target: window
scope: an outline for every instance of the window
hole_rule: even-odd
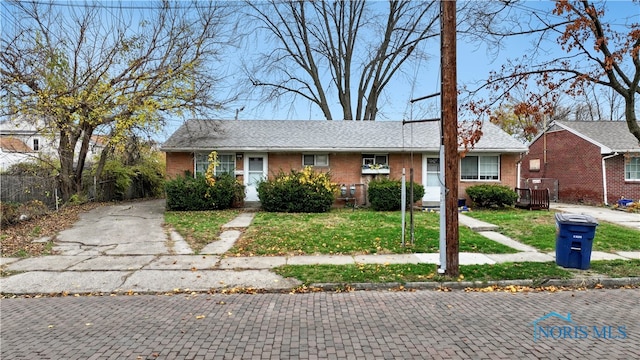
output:
[[[35,151],[39,151],[40,149],[39,143],[39,139],[33,139],[33,150]]]
[[[235,170],[235,155],[231,154],[218,154],[218,165],[215,169],[215,174],[228,173],[234,174],[233,173]],[[195,170],[196,174],[204,174],[206,171],[209,165],[208,157],[210,153],[195,153]]]
[[[640,157],[630,157],[625,163],[625,180],[640,181]]]
[[[534,171],[540,171],[540,163],[541,163],[540,159],[530,159],[529,164],[529,170],[533,172]]]
[[[306,154],[304,155],[303,156],[303,166],[327,166],[329,165],[328,158],[328,154]]]
[[[499,180],[499,156],[467,156],[461,160],[461,180]]]
[[[362,157],[363,161],[362,162],[363,166],[366,165],[388,165],[388,159],[387,155],[371,154],[363,154]]]

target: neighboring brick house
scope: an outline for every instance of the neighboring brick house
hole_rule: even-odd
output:
[[[522,160],[522,178],[530,184],[537,182],[544,178],[556,179],[558,184],[558,200],[564,202],[575,202],[593,204],[615,204],[621,198],[640,200],[640,143],[629,131],[625,121],[564,122],[556,121],[550,124],[546,131],[535,138],[530,145],[528,154]]]
[[[439,123],[434,122],[403,124],[399,121],[253,120],[192,120],[184,123],[163,145],[161,150],[166,152],[166,169],[168,178],[189,172],[193,174],[205,172],[208,165],[207,156],[213,150],[217,151],[220,164],[215,171],[232,171],[246,187],[246,201],[258,201],[256,186],[257,182],[280,171],[299,170],[308,165],[322,171],[330,171],[334,182],[348,187],[355,186],[357,204],[365,204],[367,183],[377,176],[388,176],[394,179],[401,179],[403,167],[408,181],[412,162],[414,170],[414,181],[425,186],[424,202],[439,202]],[[466,197],[465,189],[469,186],[481,183],[503,184],[513,188],[518,184],[519,160],[528,148],[491,123],[484,123],[482,138],[461,162],[461,177],[458,197]]]

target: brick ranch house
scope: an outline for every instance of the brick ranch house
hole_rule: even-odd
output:
[[[189,173],[203,173],[208,166],[207,157],[212,150],[217,151],[220,164],[215,170],[233,172],[246,187],[246,201],[259,201],[256,186],[257,182],[281,171],[300,170],[306,166],[312,166],[319,171],[329,171],[332,175],[332,181],[350,188],[355,187],[355,203],[361,205],[367,202],[366,190],[368,182],[379,176],[387,176],[393,179],[400,179],[404,167],[408,182],[411,165],[414,169],[414,182],[423,184],[425,188],[423,203],[439,203],[439,122],[412,123],[404,125],[399,121],[253,120],[192,120],[186,122],[171,135],[161,148],[166,154],[166,171],[169,178]],[[486,122],[482,128],[483,136],[474,148],[460,162],[459,198],[466,197],[465,188],[482,183],[503,184],[513,188],[519,183],[519,161],[528,148],[494,125]]]
[[[595,122],[573,121],[568,122],[554,121],[548,127],[546,131],[536,137],[530,145],[528,154],[522,160],[522,179],[532,188],[543,179],[558,179],[558,201],[571,202],[595,204],[616,204],[620,198],[640,200],[640,145],[637,139],[629,132],[625,121],[599,121]]]

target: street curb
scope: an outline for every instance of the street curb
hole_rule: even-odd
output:
[[[490,287],[505,287],[512,286],[535,287],[549,287],[594,288],[598,286],[604,288],[614,288],[628,286],[640,286],[640,277],[626,277],[624,278],[600,278],[578,279],[555,279],[533,280],[511,280],[489,281],[456,281],[434,282],[415,282],[401,283],[397,282],[385,283],[315,283],[308,286],[311,288],[317,288],[326,291],[332,291],[348,289],[357,290],[387,290],[403,288],[409,290],[436,290],[440,289],[463,290],[468,288],[475,289]]]
[[[528,287],[542,291],[558,288],[565,290],[604,289],[605,288],[640,287],[640,277],[626,277],[623,278],[558,279],[532,280],[469,281],[421,282],[414,282],[402,283],[398,282],[382,283],[314,283],[304,287],[308,291],[297,291],[300,287],[274,289],[270,288],[234,288],[232,292],[227,292],[228,289],[211,289],[207,291],[192,291],[187,289],[179,291],[147,291],[85,292],[24,293],[16,294],[0,291],[0,298],[25,297],[54,297],[79,296],[129,296],[152,295],[209,294],[233,294],[300,293],[300,294],[318,291],[337,292],[360,291],[402,291],[435,290],[445,291],[475,289],[494,288],[523,287]]]

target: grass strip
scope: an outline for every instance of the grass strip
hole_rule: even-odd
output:
[[[354,265],[287,265],[273,269],[279,276],[296,278],[307,285],[314,283],[379,283],[394,282],[405,283],[410,282],[443,281],[448,279],[437,274],[436,264],[356,264]],[[536,262],[523,262],[519,263],[504,263],[488,265],[460,265],[461,276],[457,279],[471,281],[488,281],[530,279],[536,280],[549,279],[567,279],[573,277],[570,272],[558,266],[553,262],[540,263]]]
[[[591,261],[590,266],[591,271],[614,278],[627,277],[640,277],[640,259],[636,259],[632,260],[620,260],[598,261]]]
[[[196,253],[197,253],[206,245],[218,239],[222,226],[233,219],[239,214],[239,210],[220,210],[218,211],[171,211],[165,212],[164,220],[166,225],[171,226],[180,234]]]
[[[556,229],[555,212],[543,210],[539,211],[533,211],[518,209],[488,210],[483,209],[465,213],[465,215],[499,226],[499,232],[510,238],[534,247],[542,251],[555,251]],[[597,227],[591,250],[608,252],[619,251],[635,251],[640,250],[640,231],[626,227],[604,222],[600,222]]]

